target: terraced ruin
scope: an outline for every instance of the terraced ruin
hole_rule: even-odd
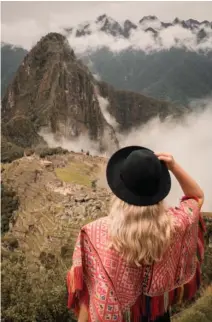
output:
[[[74,244],[80,227],[92,220],[107,215],[110,198],[110,193],[106,186],[105,171],[106,159],[102,157],[95,157],[80,153],[74,153],[70,153],[54,155],[41,158],[37,155],[25,156],[10,163],[2,165],[2,185],[10,190],[14,191],[19,201],[19,206],[14,212],[9,225],[10,229],[4,233],[2,240],[3,272],[3,288],[6,288],[16,274],[14,263],[14,256],[22,256],[21,272],[25,272],[23,266],[27,271],[27,280],[21,288],[29,287],[27,283],[35,279],[41,293],[41,299],[48,291],[48,286],[52,291],[52,303],[57,300],[57,311],[61,311],[69,317],[62,319],[60,314],[58,320],[55,314],[50,319],[48,313],[46,318],[42,317],[41,321],[74,321],[66,311],[65,304],[66,298],[64,278],[67,270],[70,266]],[[25,302],[20,304],[24,299],[16,299],[16,309],[11,310],[7,305],[7,291],[3,290],[3,314],[12,321],[33,321],[22,317],[21,305],[28,307]],[[204,272],[205,280],[211,279],[211,248],[207,247]],[[209,228],[208,243],[211,233],[212,213],[205,213],[204,215]],[[22,296],[22,289],[13,286],[17,298]],[[37,305],[32,314],[37,315],[41,304]],[[60,301],[55,294],[60,288]],[[52,285],[45,276],[51,272],[50,278]],[[49,310],[49,300],[44,308]],[[5,277],[10,278],[6,283]],[[19,262],[16,257],[15,263]]]

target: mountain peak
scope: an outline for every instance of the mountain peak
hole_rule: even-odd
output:
[[[140,24],[145,21],[155,21],[159,19],[155,16],[153,15],[147,15],[149,16],[145,16],[141,19],[140,20],[139,22]]]
[[[131,28],[136,29],[137,28],[136,24],[133,23],[129,20],[125,20],[124,23],[124,28]]]
[[[137,25],[133,23],[129,20],[125,20],[127,21],[124,21],[123,27],[124,31],[124,35],[125,37],[129,37],[130,33],[132,30],[135,30],[139,27],[135,26]]]
[[[100,22],[104,21],[103,20],[107,19],[107,15],[105,14],[101,14],[103,15],[98,16],[96,20],[97,23]]]
[[[49,33],[40,40],[32,49],[28,54],[19,68],[13,81],[9,86],[2,103],[2,118],[4,121],[5,129],[12,129],[7,126],[19,116],[24,116],[29,127],[33,124],[34,131],[38,134],[41,130],[54,136],[56,141],[59,138],[65,138],[70,140],[74,140],[81,135],[85,135],[91,140],[98,142],[99,147],[102,151],[107,150],[106,146],[108,143],[113,146],[117,144],[117,140],[114,134],[113,129],[106,121],[101,110],[94,88],[94,80],[92,75],[84,65],[76,59],[74,52],[63,35],[56,33]],[[5,136],[17,145],[21,142],[21,146],[31,146],[31,142],[27,136],[20,137],[21,130],[19,127],[20,122],[16,122],[17,126],[14,130],[11,138],[11,130],[7,130]],[[108,135],[111,139],[109,143],[105,136]]]
[[[193,19],[189,19],[185,21],[187,25],[191,25],[191,26],[195,25],[199,25],[201,23],[197,20]]]
[[[177,17],[173,20],[173,24],[180,24],[181,22],[181,20]]]
[[[71,26],[65,30],[66,34],[69,35],[71,34],[74,37],[82,37],[94,34],[100,32],[102,32],[115,38],[125,38],[130,39],[132,31],[138,31],[143,30],[144,33],[150,31],[155,33],[153,34],[160,36],[160,32],[171,27],[176,26],[192,31],[194,37],[198,38],[197,34],[201,28],[205,29],[206,33],[208,34],[210,33],[209,28],[212,28],[212,23],[207,21],[200,22],[194,19],[181,20],[177,17],[171,22],[165,22],[161,21],[154,15],[148,15],[141,18],[137,24],[128,19],[120,23],[111,17],[105,14],[102,14],[97,17],[95,21],[89,21],[79,24],[75,27]],[[177,44],[177,39],[173,41]]]
[[[51,32],[42,37],[40,41],[39,42],[39,43],[43,41],[43,42],[46,41],[62,42],[66,42],[66,37],[60,33],[55,32]]]
[[[76,57],[72,48],[71,48],[67,39],[64,35],[55,32],[51,32],[41,38],[38,42],[33,48],[31,52],[31,57],[41,56],[45,57],[50,56],[57,54],[65,54],[67,58],[72,60],[76,58]]]
[[[105,14],[104,14],[100,16],[99,16],[96,21],[97,25],[99,25],[100,29],[100,31],[102,31],[106,33],[110,34],[115,37],[119,35],[122,36],[124,36],[124,32],[121,26],[117,21],[110,17]]]

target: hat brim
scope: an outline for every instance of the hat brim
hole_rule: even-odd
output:
[[[119,150],[113,154],[109,161],[107,165],[106,172],[106,176],[108,184],[113,193],[120,199],[131,205],[140,206],[145,206],[157,204],[167,196],[171,188],[171,179],[170,174],[166,165],[163,161],[161,161],[162,171],[157,193],[153,196],[146,196],[136,195],[130,190],[126,187],[124,183],[121,179],[120,174],[121,169],[125,160],[130,154],[132,152],[136,150],[144,149],[152,152],[154,152],[146,148],[138,146],[129,146]]]

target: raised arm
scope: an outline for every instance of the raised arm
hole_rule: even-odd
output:
[[[166,164],[169,170],[173,173],[180,185],[184,193],[187,197],[196,197],[202,200],[202,204],[204,199],[204,194],[202,190],[196,182],[180,165],[176,163],[172,155],[168,153],[154,153],[158,156],[159,160],[164,161]]]

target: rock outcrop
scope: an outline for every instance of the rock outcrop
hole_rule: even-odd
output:
[[[100,95],[104,97],[108,98],[110,103],[108,107],[109,112],[116,120],[120,126],[120,130],[123,131],[129,130],[135,127],[145,123],[155,116],[159,116],[160,119],[163,119],[169,115],[173,117],[181,117],[188,110],[184,107],[180,106],[169,103],[165,101],[159,100],[154,99],[135,92],[129,91],[119,90],[115,90],[114,87],[104,82],[99,82],[99,87]]]
[[[65,37],[56,33],[50,33],[39,41],[36,45],[28,54],[19,68],[13,81],[9,86],[2,102],[2,119],[4,123],[3,133],[8,140],[23,147],[36,145],[42,141],[38,134],[41,129],[49,133],[54,133],[56,140],[62,136],[71,140],[82,135],[87,137],[91,140],[98,142],[100,151],[104,151],[110,149],[115,149],[118,145],[114,130],[106,121],[100,109],[98,100],[94,93],[94,80],[88,69],[80,62],[76,58]],[[28,129],[26,132],[26,125]]]

